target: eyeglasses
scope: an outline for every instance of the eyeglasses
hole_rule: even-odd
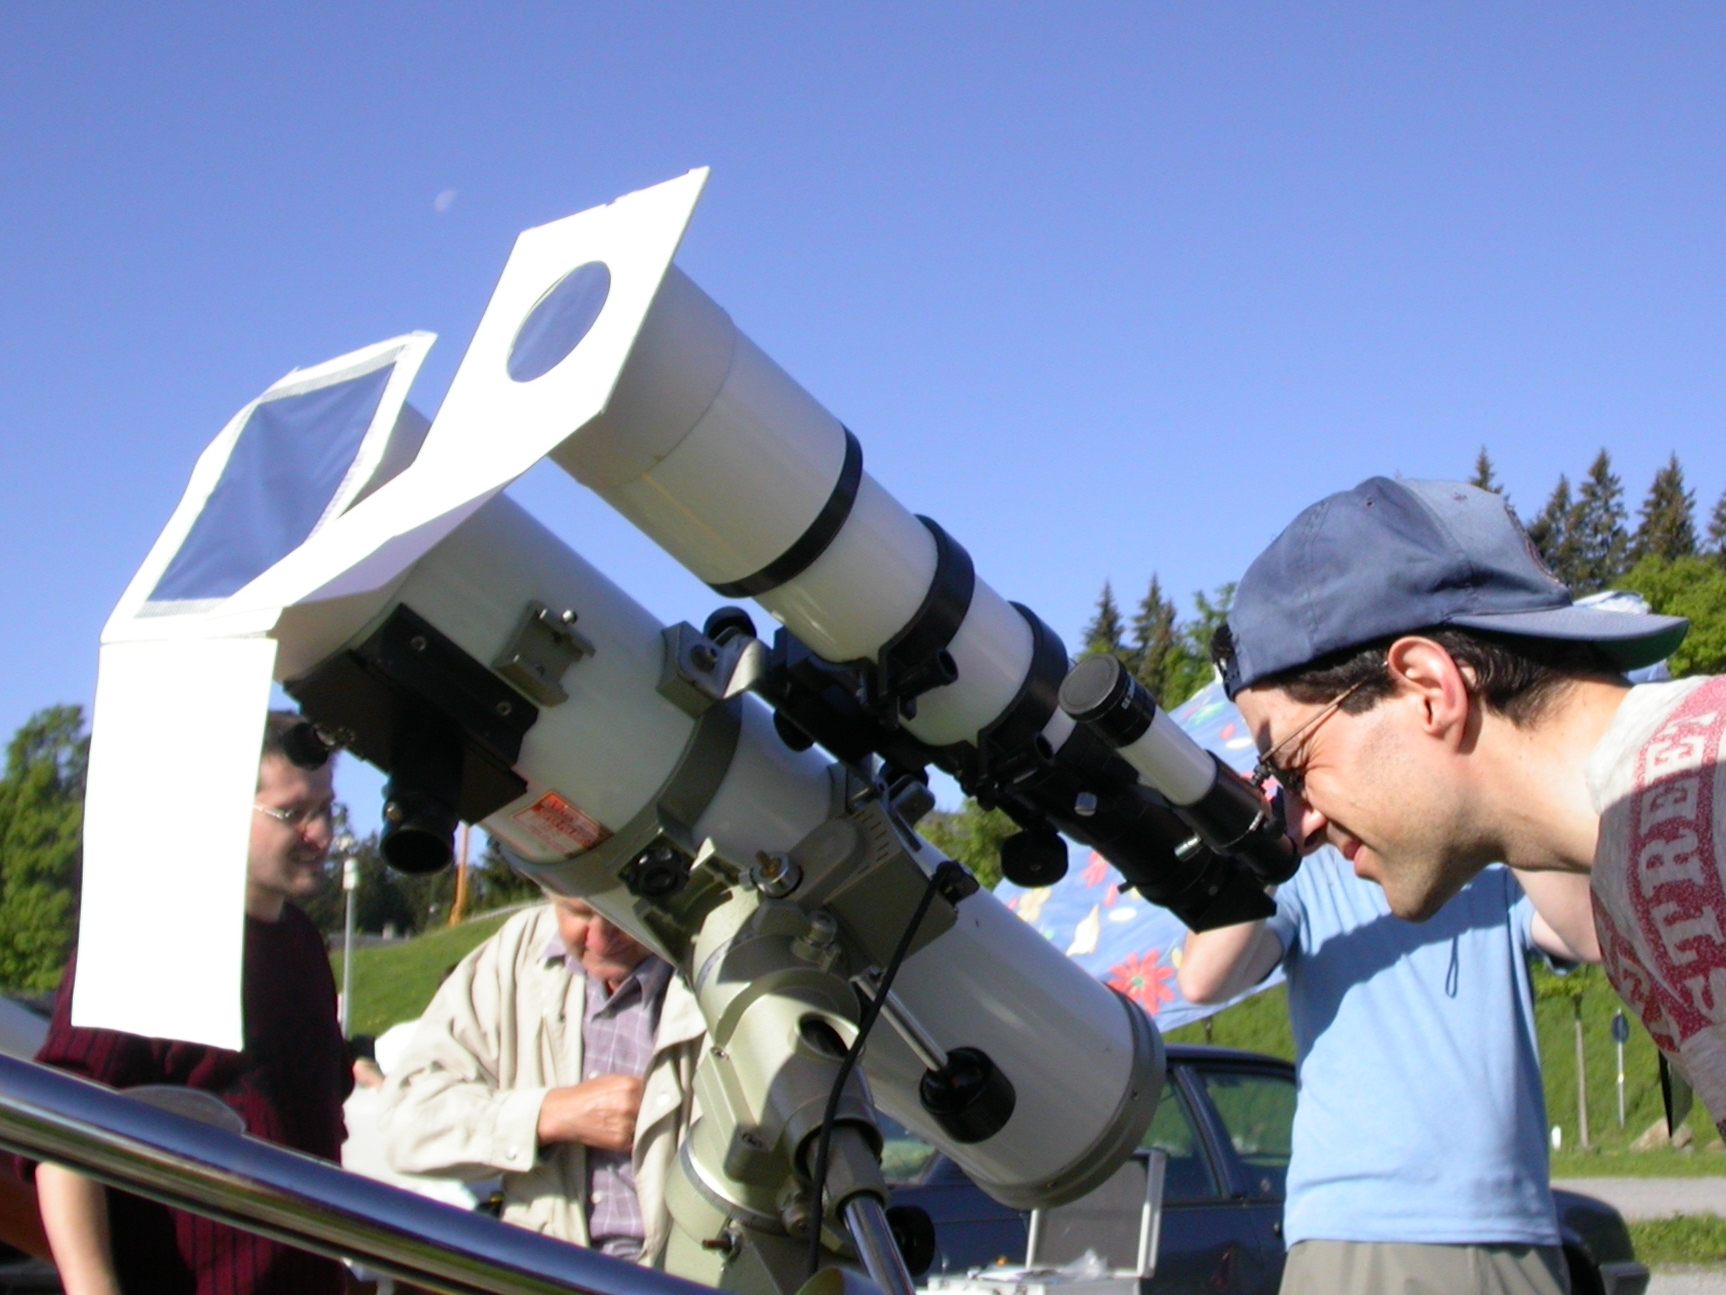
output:
[[[1262,790],[1265,783],[1274,778],[1285,791],[1297,795],[1304,793],[1305,770],[1286,770],[1278,767],[1274,761],[1278,753],[1290,749],[1292,745],[1311,734],[1323,721],[1333,714],[1355,693],[1367,683],[1369,679],[1363,678],[1351,685],[1316,712],[1292,732],[1263,753],[1255,765],[1251,779],[1254,785]]]
[[[307,823],[320,821],[333,824],[336,812],[334,802],[326,802],[311,808],[296,808],[286,809],[255,803],[253,809],[288,827],[297,829]]]

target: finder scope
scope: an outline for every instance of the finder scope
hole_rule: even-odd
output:
[[[1060,706],[1068,716],[1110,745],[1137,772],[1142,782],[1160,793],[1196,834],[1195,842],[1246,866],[1259,880],[1270,885],[1288,880],[1298,868],[1300,852],[1286,830],[1280,794],[1271,798],[1189,737],[1113,655],[1097,655],[1084,659],[1069,672],[1059,691]]]

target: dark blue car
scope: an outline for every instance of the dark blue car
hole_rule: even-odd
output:
[[[1274,1295],[1280,1281],[1284,1251],[1281,1222],[1295,1101],[1295,1072],[1289,1063],[1256,1053],[1170,1044],[1168,1081],[1145,1144],[1167,1155],[1155,1276],[1140,1284],[1144,1295]],[[894,1204],[920,1206],[934,1223],[936,1253],[928,1275],[954,1276],[977,1268],[1024,1263],[1030,1217],[994,1202],[951,1161],[912,1135],[884,1121],[887,1169],[895,1184]],[[1634,1259],[1627,1230],[1616,1210],[1592,1199],[1560,1191],[1554,1193],[1574,1295],[1642,1295],[1649,1281],[1647,1269]],[[1107,1200],[1108,1189],[1053,1214],[1038,1247],[1038,1261],[1059,1265],[1091,1249],[1116,1270],[1137,1269],[1138,1210],[1130,1189],[1121,1200]]]

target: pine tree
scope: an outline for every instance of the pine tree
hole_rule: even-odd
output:
[[[543,893],[538,883],[511,867],[495,839],[488,836],[485,847],[469,881],[473,892],[468,911],[474,913],[538,900]]]
[[[1110,583],[1105,581],[1092,619],[1082,631],[1083,655],[1112,654],[1125,659],[1128,653],[1123,644],[1124,628],[1120,614],[1113,597]]]
[[[1668,561],[1696,555],[1697,543],[1694,516],[1694,494],[1685,488],[1682,469],[1675,452],[1670,457],[1667,465],[1658,471],[1640,511],[1640,521],[1631,549],[1635,558],[1658,557]]]
[[[1629,566],[1629,538],[1626,526],[1627,518],[1620,478],[1612,471],[1609,453],[1602,447],[1579,490],[1569,536],[1574,550],[1574,579],[1566,578],[1576,594],[1590,593],[1609,587]]]
[[[1134,668],[1135,678],[1159,700],[1165,688],[1169,667],[1178,649],[1176,629],[1176,609],[1172,601],[1163,595],[1158,577],[1153,573],[1146,593],[1140,604],[1132,625]]]
[[[1495,471],[1487,450],[1483,444],[1477,457],[1474,474],[1470,483],[1476,487],[1505,497],[1508,506],[1509,500],[1496,478]]]
[[[7,748],[4,777],[0,777],[0,984],[22,989],[47,989],[57,985],[73,938],[80,866],[83,810],[88,750],[81,707],[54,706],[36,713],[17,731]]]
[[[1539,515],[1526,525],[1527,534],[1550,569],[1565,583],[1574,586],[1578,566],[1576,544],[1572,531],[1577,511],[1567,476],[1561,474],[1558,483]]]
[[[1158,699],[1164,707],[1171,709],[1187,699],[1210,682],[1214,673],[1209,651],[1210,641],[1215,630],[1226,620],[1236,588],[1234,582],[1221,585],[1209,598],[1201,591],[1193,595],[1198,616],[1180,626],[1177,648],[1165,676],[1164,695]]]
[[[1708,550],[1719,562],[1726,563],[1726,491],[1724,491],[1713,509],[1708,532]]]

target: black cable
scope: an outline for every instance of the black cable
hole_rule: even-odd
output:
[[[931,874],[925,891],[882,975],[873,997],[869,998],[859,1020],[857,1036],[840,1065],[822,1118],[809,1196],[810,1231],[809,1276],[814,1277],[820,1269],[823,1203],[832,1129],[845,1086],[860,1057],[867,1038],[885,1002],[899,968],[948,871],[960,866],[944,859]]]

